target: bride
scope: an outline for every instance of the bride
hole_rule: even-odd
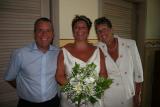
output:
[[[68,82],[67,78],[70,77],[72,70],[72,69],[74,66],[75,62],[81,65],[81,66],[85,66],[85,65],[93,62],[97,67],[96,66],[96,71],[99,75],[100,76],[107,77],[107,71],[105,65],[104,56],[100,49],[95,46],[91,45],[93,44],[88,43],[88,37],[90,29],[92,24],[89,18],[85,17],[87,16],[76,16],[75,17],[72,21],[72,30],[74,39],[74,43],[70,43],[64,46],[60,52],[58,58],[58,63],[56,75],[56,78],[59,84],[62,85],[66,84]],[[66,95],[63,94],[65,93],[61,93],[61,107],[75,107],[75,104],[68,100]],[[97,104],[97,103],[94,104],[88,103],[84,105],[81,105],[81,107],[97,107]],[[101,100],[101,107],[103,107],[103,100]],[[98,107],[100,107],[100,105],[98,105]]]

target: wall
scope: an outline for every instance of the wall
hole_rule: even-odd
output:
[[[31,42],[33,42],[33,28],[34,22],[37,18],[42,17],[50,17],[50,9],[49,2],[50,0],[6,0],[0,0],[0,107],[16,107],[18,98],[16,94],[16,90],[12,87],[5,81],[4,80],[4,74],[7,68],[10,58],[10,56],[14,49],[22,47]]]
[[[146,39],[155,39],[160,38],[160,25],[159,21],[160,17],[160,11],[159,13],[160,9],[160,0],[147,0],[147,18],[146,22],[147,20],[146,25],[147,23],[146,28]]]
[[[59,28],[60,36],[60,46],[62,46],[62,45],[67,43],[68,42],[73,41],[70,39],[73,39],[72,35],[72,31],[71,24],[72,20],[76,14],[81,15],[85,15],[90,18],[93,23],[94,21],[94,19],[98,17],[98,0],[59,0],[59,26],[60,30]],[[96,39],[96,35],[94,31],[94,28],[93,25],[90,33],[89,39]]]
[[[145,29],[144,46],[144,83],[143,98],[142,103],[143,101],[143,106],[141,107],[151,107],[152,102],[152,89],[153,85],[154,75],[153,75],[155,71],[155,52],[156,51],[160,50],[160,21],[159,23],[160,15],[160,11],[159,13],[160,7],[160,0],[146,0],[146,22]]]

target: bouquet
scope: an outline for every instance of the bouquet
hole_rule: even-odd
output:
[[[79,107],[80,107],[81,104],[84,104],[89,101],[90,102],[93,104],[99,100],[106,89],[111,85],[112,81],[111,79],[103,78],[105,77],[100,77],[96,70],[95,71],[96,65],[94,63],[88,64],[84,67],[81,67],[80,64],[75,63],[75,66],[71,69],[73,70],[71,76],[67,79],[69,79],[69,82],[62,87],[62,92],[67,95],[67,99],[68,97],[72,102],[73,103]]]

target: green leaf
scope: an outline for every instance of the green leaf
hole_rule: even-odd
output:
[[[98,101],[95,97],[91,96],[90,95],[89,99],[92,104],[93,104]]]

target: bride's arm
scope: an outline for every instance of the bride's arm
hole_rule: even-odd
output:
[[[67,81],[65,73],[64,59],[63,51],[61,50],[58,56],[57,65],[56,78],[57,82],[61,85],[67,84],[66,83]]]
[[[102,51],[101,50],[100,48],[100,74],[99,75],[103,77],[106,77],[107,79],[108,75],[105,62],[105,57]]]

